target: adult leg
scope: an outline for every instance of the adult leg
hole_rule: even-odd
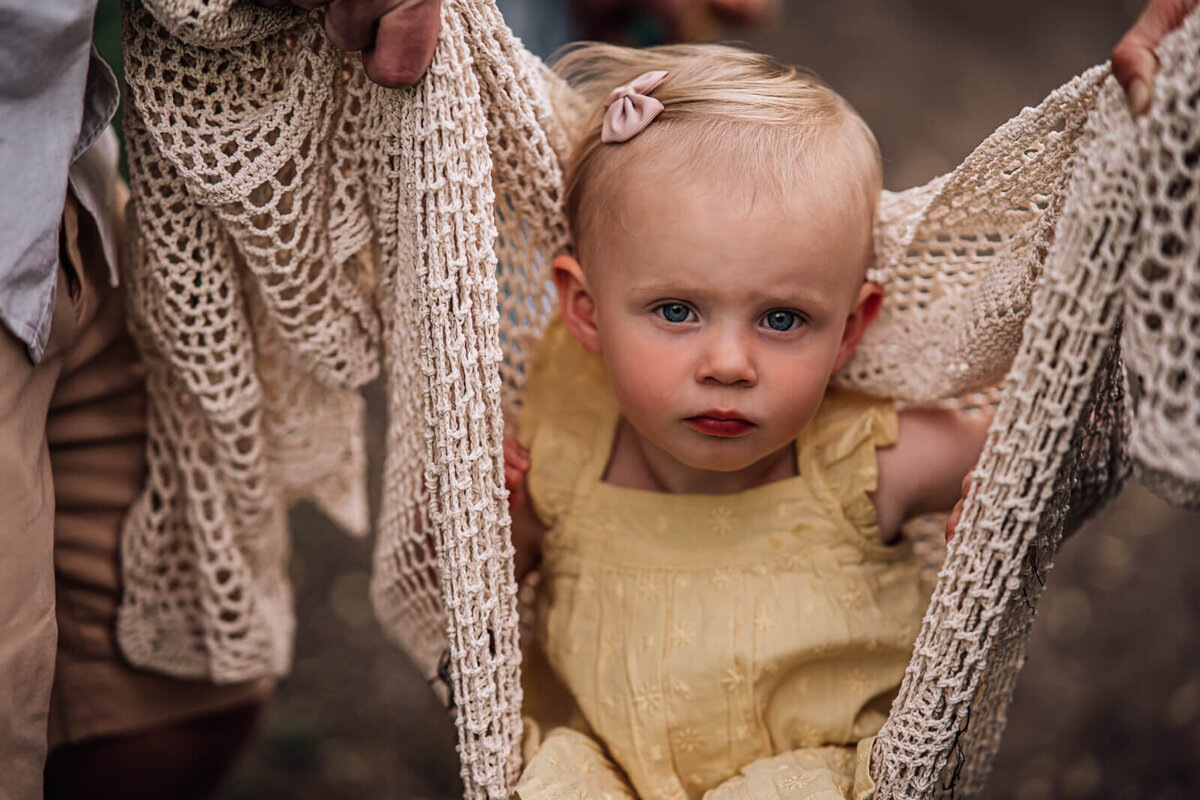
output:
[[[262,681],[221,687],[205,681],[179,680],[133,668],[123,660],[115,640],[115,618],[120,596],[118,541],[123,514],[144,483],[146,434],[144,372],[126,328],[120,293],[108,287],[99,256],[98,239],[89,217],[80,217],[69,256],[81,276],[82,312],[77,340],[65,355],[45,425],[57,498],[54,528],[54,565],[57,581],[58,652],[50,710],[51,754],[46,766],[46,798],[201,798],[211,796],[252,735],[271,687]]]
[[[233,765],[252,739],[264,707],[260,702],[123,736],[100,738],[63,746],[54,750],[46,764],[45,800],[199,800],[214,797]]]
[[[47,411],[61,365],[63,347],[75,332],[70,300],[61,274],[48,347],[41,363],[33,365],[22,342],[0,325],[0,762],[3,766],[0,793],[2,800],[27,800],[42,797],[42,768],[47,746],[47,717],[55,658],[56,637],[53,556],[54,489],[45,431]]]

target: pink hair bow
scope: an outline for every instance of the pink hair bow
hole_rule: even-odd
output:
[[[647,95],[667,77],[668,71],[656,70],[644,73],[628,83],[613,90],[606,99],[601,139],[603,143],[620,143],[628,140],[646,128],[652,120],[662,112],[664,107],[660,101]]]

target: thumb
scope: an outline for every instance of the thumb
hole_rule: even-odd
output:
[[[1158,59],[1154,52],[1165,36],[1180,25],[1197,4],[1198,0],[1151,0],[1132,28],[1125,34],[1111,52],[1113,74],[1125,91],[1134,115],[1138,116],[1148,110],[1151,100],[1151,89],[1158,66]]]
[[[372,81],[386,87],[396,88],[413,85],[420,80],[430,65],[438,42],[441,26],[441,0],[416,0],[399,4],[378,19],[373,46],[365,49],[362,56],[364,71]]]

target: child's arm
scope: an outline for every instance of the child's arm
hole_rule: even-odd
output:
[[[518,583],[537,565],[541,557],[541,542],[547,528],[533,513],[529,503],[525,487],[525,479],[530,467],[529,454],[516,440],[506,436],[503,440],[505,481],[508,490],[513,542],[515,550],[514,558],[515,576]]]
[[[992,419],[992,413],[971,414],[945,409],[915,408],[900,412],[898,435],[896,445],[878,450],[878,488],[873,497],[884,542],[893,540],[905,520],[923,513],[950,510],[962,496],[965,478],[978,460]]]

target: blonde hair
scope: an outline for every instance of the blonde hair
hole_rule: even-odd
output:
[[[579,43],[559,52],[552,66],[573,91],[555,101],[575,135],[573,151],[566,168],[565,209],[577,250],[597,215],[594,207],[608,198],[628,163],[649,157],[661,160],[674,154],[680,168],[726,169],[768,186],[782,199],[803,179],[850,210],[865,210],[870,225],[882,186],[881,156],[874,135],[849,103],[810,74],[762,54],[727,45],[695,44],[633,49],[598,43]],[[623,144],[604,144],[600,141],[605,99],[611,90],[650,70],[667,70],[667,78],[650,93],[664,105],[662,113],[643,131]],[[828,179],[831,166],[849,178]]]

